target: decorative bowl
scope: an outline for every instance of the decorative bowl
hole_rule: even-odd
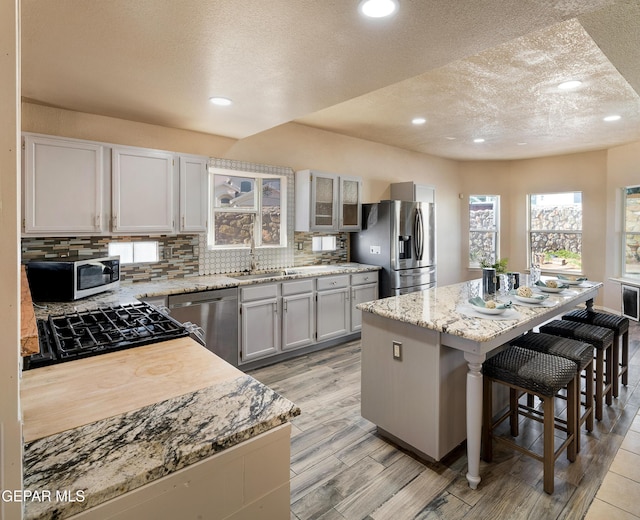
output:
[[[535,287],[541,291],[551,293],[559,293],[569,287],[568,285],[564,284],[559,285],[556,287],[551,287],[547,286],[545,282],[539,281],[540,282],[536,282]]]
[[[557,280],[559,284],[571,285],[580,285],[585,281],[588,279],[585,277],[579,277],[573,278],[563,277],[559,275],[557,278]]]
[[[490,308],[486,306],[486,302],[480,297],[476,297],[469,300],[469,304],[471,305],[473,309],[481,313],[492,315],[496,315],[501,314],[509,308],[511,308],[511,302],[501,303],[496,303],[496,307]]]

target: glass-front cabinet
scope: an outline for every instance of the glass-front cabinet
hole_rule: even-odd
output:
[[[354,177],[348,177],[340,176],[339,187],[339,199],[340,203],[339,210],[339,228],[343,231],[357,231],[361,229],[361,187],[362,183],[360,178]]]
[[[361,229],[361,192],[362,180],[358,177],[345,176],[313,170],[303,170],[296,172],[296,184],[295,188],[296,198],[296,231],[322,231],[326,232],[349,231],[357,231]]]

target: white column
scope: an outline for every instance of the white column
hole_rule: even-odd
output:
[[[464,356],[469,368],[466,381],[466,412],[467,446],[468,470],[466,477],[472,489],[476,489],[481,480],[479,473],[481,442],[483,395],[483,382],[481,370],[482,364],[487,356],[483,354],[476,354],[465,352]]]

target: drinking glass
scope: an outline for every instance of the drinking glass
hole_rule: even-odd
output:
[[[541,270],[539,266],[533,264],[530,268],[530,283],[531,285],[535,285],[540,279],[541,274]]]
[[[468,281],[466,284],[467,301],[479,296],[480,292],[480,282],[476,281]]]

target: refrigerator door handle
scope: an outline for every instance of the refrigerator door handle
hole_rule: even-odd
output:
[[[416,211],[414,219],[414,237],[415,251],[417,260],[423,260],[424,245],[423,240],[424,240],[423,231],[424,227],[423,218],[422,212],[420,208],[416,208]]]

